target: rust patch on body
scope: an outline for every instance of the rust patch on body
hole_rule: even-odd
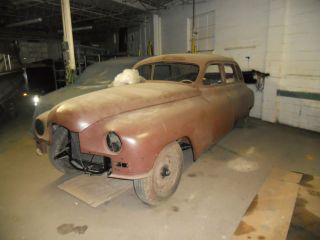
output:
[[[258,199],[259,199],[258,195],[256,195],[248,208],[245,214],[246,216],[252,214],[256,208],[258,204]]]
[[[84,234],[88,228],[88,226],[86,225],[80,226],[76,226],[73,224],[63,224],[57,227],[57,231],[59,234],[64,235],[68,234],[72,232],[79,234]]]
[[[237,236],[250,233],[255,231],[255,228],[252,226],[243,221],[241,221],[238,226],[234,234]]]

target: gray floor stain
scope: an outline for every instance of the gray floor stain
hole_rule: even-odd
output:
[[[88,226],[86,225],[80,226],[76,226],[73,224],[63,224],[57,227],[57,231],[59,234],[64,235],[68,234],[72,232],[79,234],[84,234],[88,228]]]
[[[179,207],[175,206],[172,206],[172,211],[177,212],[179,212]]]

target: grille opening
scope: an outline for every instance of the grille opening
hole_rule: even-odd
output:
[[[112,160],[108,157],[91,154],[80,153],[80,144],[79,137],[78,133],[72,132],[62,126],[57,125],[53,124],[52,128],[53,134],[53,144],[50,146],[57,149],[53,149],[54,154],[53,159],[55,161],[61,163],[62,166],[67,166],[78,170],[86,173],[95,174],[106,174],[110,175],[112,171]]]

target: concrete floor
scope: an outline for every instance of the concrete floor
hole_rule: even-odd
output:
[[[274,167],[316,175],[320,175],[320,134],[284,126],[267,123],[254,119],[250,119],[248,127],[241,129],[235,129],[216,145],[203,154],[200,159],[186,170],[183,175],[177,192],[166,202],[156,208],[151,208],[145,205],[136,197],[133,189],[123,194],[109,203],[93,208],[57,188],[57,185],[65,181],[66,177],[52,167],[45,156],[36,156],[31,134],[29,132],[31,113],[26,109],[21,117],[13,121],[1,125],[0,134],[0,239],[29,239],[33,240],[52,239],[119,239],[184,239],[229,239],[232,235],[244,213],[270,171]],[[63,224],[73,224],[74,232],[63,235],[59,230]],[[81,230],[86,231],[80,235]]]

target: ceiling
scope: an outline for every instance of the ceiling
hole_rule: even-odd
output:
[[[71,11],[73,28],[81,28],[91,26],[90,33],[106,32],[123,27],[129,27],[137,25],[143,21],[145,16],[155,11],[167,8],[171,4],[175,2],[184,2],[186,1],[168,0],[70,0]],[[61,0],[5,0],[0,7],[0,38],[22,38],[27,37],[31,38],[42,37],[59,37],[62,28],[61,5]],[[26,25],[25,21],[31,21]],[[23,26],[20,22],[24,22]],[[87,30],[83,30],[82,33]]]

